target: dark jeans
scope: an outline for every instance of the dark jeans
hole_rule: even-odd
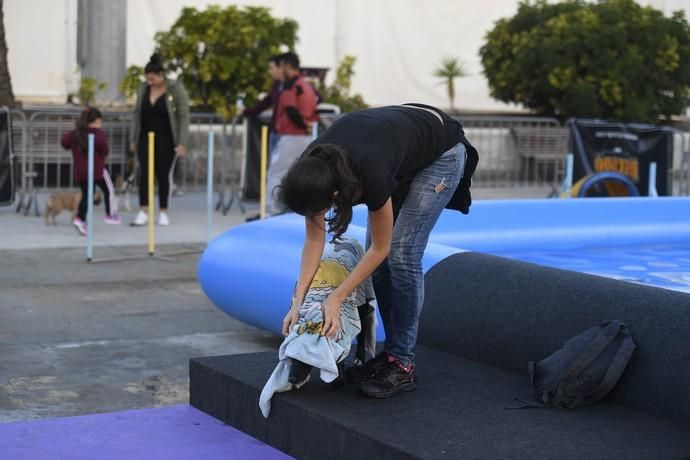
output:
[[[417,340],[418,324],[424,298],[424,279],[422,269],[422,257],[431,232],[441,213],[452,197],[462,176],[465,163],[465,148],[463,144],[458,144],[429,166],[417,173],[404,200],[394,225],[390,252],[387,258],[374,272],[372,277],[378,305],[386,335],[384,350],[391,355],[399,359],[406,365],[414,360],[414,349]],[[370,244],[370,234],[367,230],[367,248]]]

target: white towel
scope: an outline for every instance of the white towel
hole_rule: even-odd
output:
[[[264,417],[269,417],[272,394],[300,388],[308,379],[294,386],[288,380],[293,358],[320,370],[320,378],[325,382],[330,383],[338,377],[338,363],[347,357],[353,340],[361,330],[358,307],[374,299],[373,287],[370,276],[350,294],[341,307],[341,329],[334,339],[322,335],[323,320],[321,308],[322,303],[345,279],[357,264],[364,254],[364,250],[357,240],[349,238],[340,238],[336,242],[327,244],[318,268],[299,311],[299,319],[279,348],[279,362],[260,394],[259,406]]]

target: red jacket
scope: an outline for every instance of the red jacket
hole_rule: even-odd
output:
[[[316,110],[317,104],[317,97],[313,88],[309,83],[305,81],[302,74],[292,79],[285,81],[278,103],[278,111],[275,130],[279,134],[305,135],[309,133],[311,123],[318,121],[318,115]]]
[[[62,147],[72,151],[74,170],[74,178],[75,182],[84,182],[88,180],[88,161],[87,152],[82,153],[77,145],[76,130],[72,130],[64,134],[61,140]],[[103,179],[103,172],[105,165],[105,161],[108,155],[109,151],[106,134],[101,130],[96,128],[89,128],[89,133],[94,134],[94,180],[98,181]]]

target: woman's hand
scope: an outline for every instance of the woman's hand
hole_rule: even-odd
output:
[[[130,146],[130,152],[133,154],[135,154],[137,150],[137,145],[135,143],[131,143]]]
[[[322,312],[324,321],[323,330],[323,335],[334,339],[340,330],[341,326],[340,320],[341,306],[344,300],[336,296],[334,291],[322,304]]]
[[[184,157],[184,156],[186,152],[185,146],[180,144],[175,147],[175,151],[177,156],[180,157]]]
[[[298,314],[298,309],[291,307],[287,314],[283,320],[282,328],[282,332],[284,336],[288,336],[294,325],[297,323],[299,315]]]

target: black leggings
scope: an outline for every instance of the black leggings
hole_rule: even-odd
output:
[[[114,201],[115,197],[115,192],[113,183],[107,170],[103,170],[103,179],[94,182],[101,190],[103,194],[103,200],[105,208],[105,214],[110,217],[115,210],[115,205]],[[82,195],[78,210],[78,216],[82,221],[86,220],[87,207],[88,203],[87,196],[88,181],[78,182]]]
[[[162,209],[167,209],[171,193],[171,186],[173,179],[173,173],[177,158],[172,142],[160,142],[156,138],[156,149],[154,155],[154,167],[155,179],[158,184],[159,206]],[[149,205],[148,200],[148,147],[140,144],[138,151],[138,157],[140,169],[139,194],[139,202],[141,207],[145,207]]]

